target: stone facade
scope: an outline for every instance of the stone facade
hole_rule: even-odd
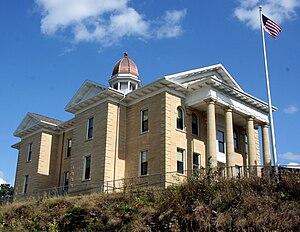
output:
[[[86,81],[66,107],[67,111],[74,114],[74,118],[66,122],[62,122],[32,113],[28,113],[14,134],[22,140],[13,147],[19,150],[15,187],[15,197],[29,196],[50,188],[60,188],[70,194],[86,193],[121,187],[121,182],[117,180],[141,177],[144,181],[164,184],[170,182],[172,177],[164,174],[173,172],[180,178],[187,175],[186,171],[208,166],[217,167],[232,166],[223,172],[230,176],[237,176],[239,167],[260,165],[262,163],[269,165],[270,161],[267,108],[267,104],[253,97],[242,90],[221,64],[167,76],[141,88],[136,66],[133,73],[119,73],[115,70],[125,70],[114,66],[113,83],[114,87],[104,87],[92,81]],[[261,163],[258,127],[263,127],[263,160]],[[29,146],[31,146],[30,159],[28,160]],[[123,65],[127,62],[117,62]],[[127,55],[122,59],[129,59]]]

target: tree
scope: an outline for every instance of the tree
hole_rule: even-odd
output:
[[[0,198],[3,198],[13,196],[13,193],[14,189],[11,185],[10,187],[10,184],[1,184],[0,187]]]

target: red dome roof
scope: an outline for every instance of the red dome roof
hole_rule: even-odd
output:
[[[137,67],[135,63],[129,58],[127,53],[124,53],[124,57],[117,62],[114,67],[112,73],[112,77],[116,75],[117,74],[131,74],[136,76],[139,77],[139,75]]]

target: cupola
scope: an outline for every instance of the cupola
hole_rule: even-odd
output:
[[[137,67],[134,61],[129,58],[127,52],[125,52],[123,58],[118,61],[115,65],[113,69],[111,78],[109,81],[110,87],[111,87],[125,94],[129,93],[129,92],[133,91],[141,86],[141,82],[139,78],[138,68]]]

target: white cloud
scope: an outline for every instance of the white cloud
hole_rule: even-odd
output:
[[[296,106],[292,105],[288,107],[283,110],[285,112],[283,113],[291,114],[295,113],[299,110],[298,109]]]
[[[300,164],[295,162],[291,162],[286,165],[290,168],[296,168],[300,169]]]
[[[6,181],[2,178],[0,178],[0,186],[2,184],[6,184]]]
[[[157,37],[164,38],[176,37],[182,33],[182,29],[180,23],[186,14],[186,10],[179,10],[167,11],[161,20],[148,20],[133,8],[128,6],[129,0],[35,0],[36,4],[38,5],[42,15],[41,26],[41,33],[51,36],[59,35],[70,36],[76,42],[86,41],[87,42],[97,42],[107,46],[117,43],[123,38],[127,36],[135,36],[144,39]],[[158,27],[157,21],[163,22]]]
[[[0,184],[5,184],[6,182],[4,179],[4,174],[1,170],[0,173]]]
[[[286,152],[286,153],[279,155],[284,159],[294,161],[300,161],[300,155],[292,152]]]
[[[278,24],[282,24],[284,21],[293,19],[297,17],[296,9],[300,6],[300,0],[266,0],[262,1],[256,0],[237,0],[240,2],[240,6],[235,9],[234,13],[237,18],[243,22],[248,26],[253,29],[260,29],[259,8],[260,4],[263,8],[264,14],[270,18]]]
[[[167,11],[161,22],[161,25],[156,32],[158,38],[168,38],[175,37],[181,34],[183,30],[180,24],[181,20],[185,17],[186,13],[186,9],[182,10],[178,11],[180,10]]]
[[[65,47],[61,50],[63,51],[59,54],[59,56],[63,56],[69,53],[76,51],[76,47]]]

